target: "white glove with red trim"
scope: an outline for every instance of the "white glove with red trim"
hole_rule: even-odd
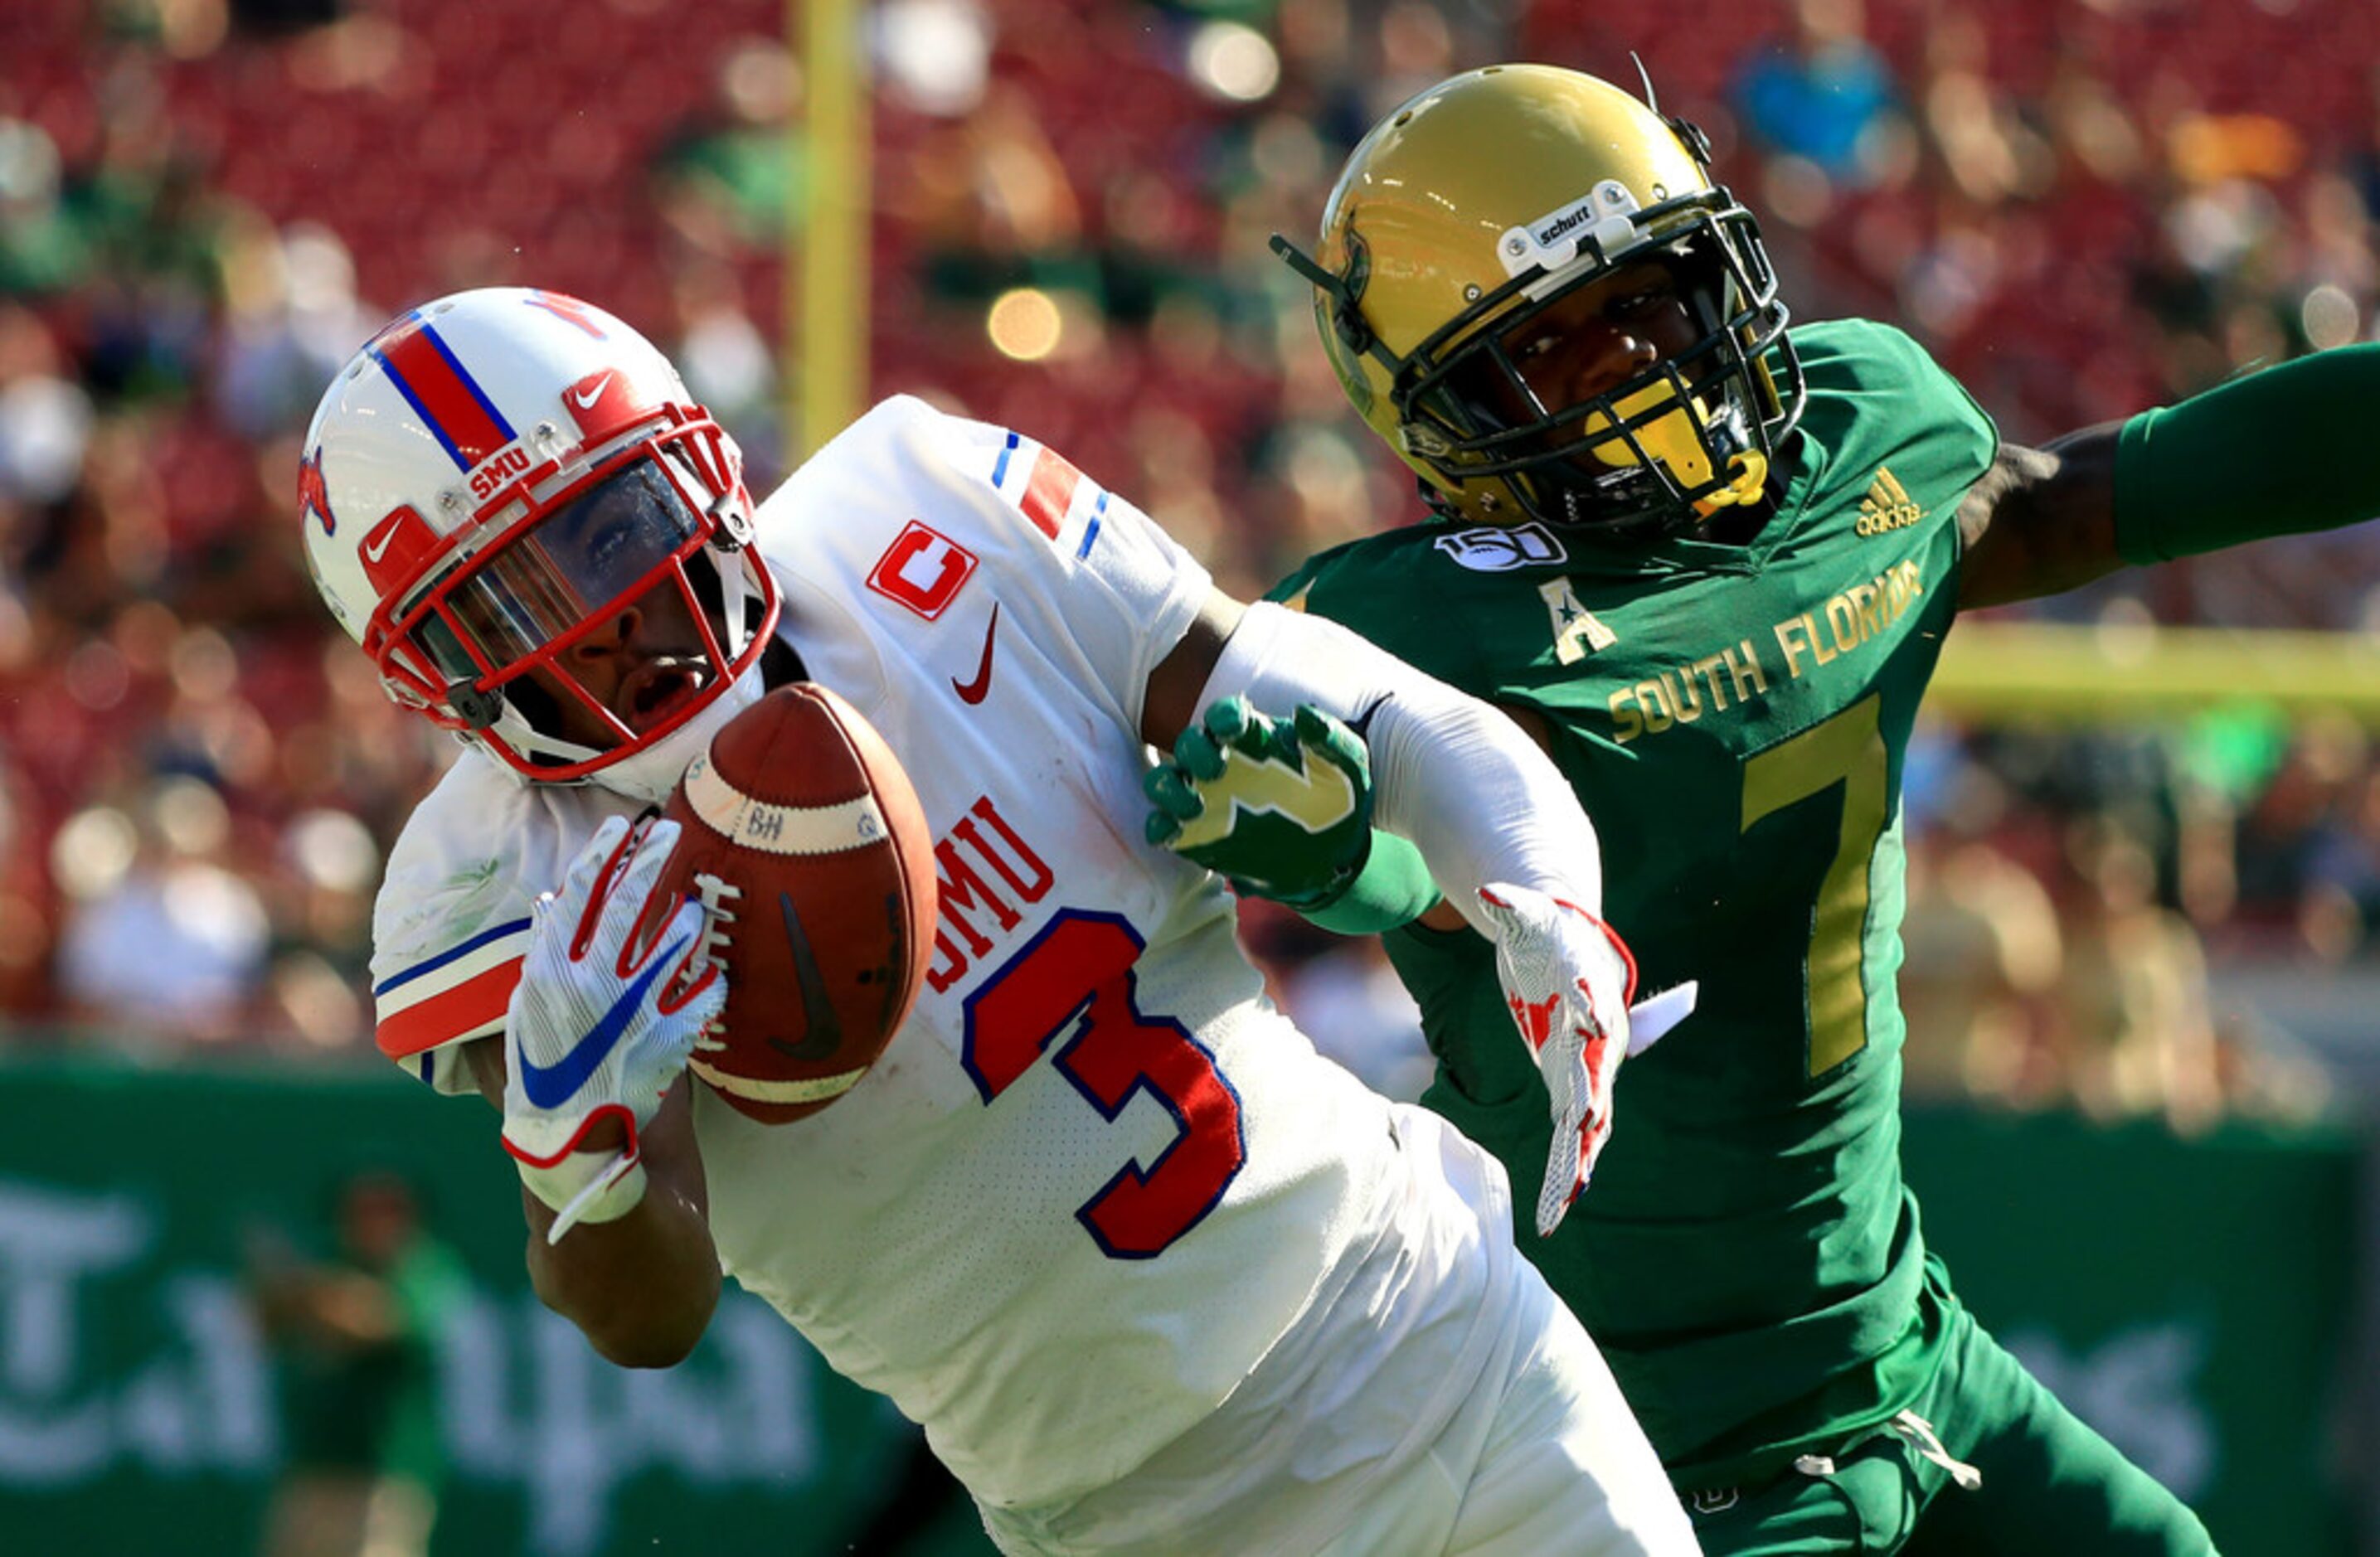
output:
[[[1482,915],[1495,934],[1499,973],[1512,1017],[1536,1058],[1550,1097],[1554,1129],[1535,1216],[1538,1236],[1550,1236],[1585,1187],[1611,1130],[1614,1081],[1622,1057],[1648,1047],[1693,1009],[1696,985],[1689,982],[1630,1008],[1637,974],[1633,957],[1615,931],[1586,910],[1531,888],[1497,882],[1477,892]]]
[[[570,863],[561,891],[541,896],[533,908],[528,947],[507,1014],[504,1141],[529,1191],[558,1214],[546,1237],[553,1244],[577,1223],[614,1221],[633,1209],[645,1192],[639,1138],[701,1035],[725,1003],[725,983],[714,962],[694,975],[689,963],[703,954],[703,909],[689,899],[641,947],[631,941],[680,831],[674,821],[607,819]],[[604,1119],[619,1120],[626,1143],[619,1149],[581,1149],[589,1132]]]

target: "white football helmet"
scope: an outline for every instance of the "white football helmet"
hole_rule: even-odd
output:
[[[781,597],[770,573],[751,550],[753,511],[735,442],[690,395],[670,362],[638,332],[605,312],[556,292],[510,288],[468,291],[426,304],[392,321],[358,354],[328,389],[307,434],[299,473],[299,506],[309,567],[331,610],[374,660],[389,695],[536,782],[596,781],[642,800],[661,800],[720,722],[760,695],[759,659],[776,623]],[[627,685],[600,695],[582,681],[570,650],[657,590],[675,590],[699,640],[672,646]]]

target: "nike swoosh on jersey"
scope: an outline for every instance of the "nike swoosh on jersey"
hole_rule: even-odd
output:
[[[650,962],[644,972],[620,994],[603,1015],[570,1050],[552,1066],[540,1067],[522,1055],[516,1056],[523,1092],[533,1105],[545,1110],[561,1106],[589,1080],[609,1056],[650,985],[675,960],[687,942],[685,937]]]
[[[977,673],[971,682],[962,683],[953,677],[952,683],[958,696],[969,706],[979,705],[988,694],[990,681],[999,615],[999,603],[995,601],[987,631]]]

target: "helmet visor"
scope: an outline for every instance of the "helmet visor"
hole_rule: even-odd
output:
[[[540,654],[573,630],[601,620],[645,591],[670,563],[698,547],[705,529],[691,505],[654,461],[643,458],[605,478],[499,547],[447,592],[444,610],[423,622],[425,646],[448,674],[464,678],[496,673]],[[449,627],[460,641],[451,643],[438,626]]]

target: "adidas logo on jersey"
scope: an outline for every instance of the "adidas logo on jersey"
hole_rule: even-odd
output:
[[[1854,525],[1855,533],[1865,537],[1913,525],[1925,517],[1925,510],[1914,501],[1888,467],[1879,466],[1861,504],[1860,516]]]

